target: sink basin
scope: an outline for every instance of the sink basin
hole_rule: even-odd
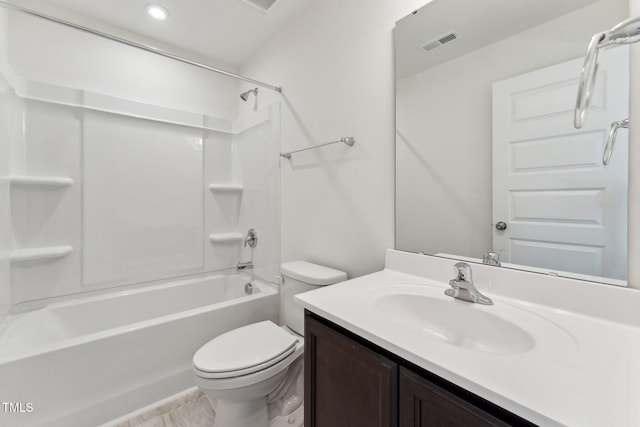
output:
[[[392,293],[380,296],[374,302],[375,308],[389,320],[407,329],[434,340],[444,343],[472,350],[490,353],[521,353],[531,351],[536,345],[536,341],[529,332],[507,319],[491,313],[491,311],[501,312],[496,306],[482,306],[444,296],[432,296],[403,293]]]

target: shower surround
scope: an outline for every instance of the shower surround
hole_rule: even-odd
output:
[[[273,105],[253,113],[247,121],[236,121],[10,76],[2,95],[3,131],[2,150],[11,152],[0,185],[0,196],[11,203],[2,204],[0,232],[9,234],[10,247],[0,251],[0,315],[6,314],[0,324],[0,393],[5,400],[32,404],[33,412],[2,415],[0,425],[10,418],[12,425],[40,426],[95,425],[112,420],[193,386],[190,360],[196,349],[219,334],[242,325],[263,320],[278,321],[277,289],[267,281],[279,272],[279,106]],[[236,263],[251,259],[257,268],[242,279],[234,274]],[[260,241],[255,249],[242,247],[243,238],[249,228],[256,228]],[[253,282],[254,293],[244,295],[247,282]]]
[[[277,267],[278,191],[278,108],[270,107],[255,114],[251,122],[242,124],[214,118],[41,83],[28,82],[18,91],[13,104],[22,110],[14,115],[22,118],[15,131],[11,149],[11,213],[14,243],[11,254],[11,298],[13,307],[24,302],[30,307],[44,299],[235,267],[240,260],[253,256],[255,265]],[[242,238],[249,228],[257,229],[262,244],[252,251],[242,248]]]

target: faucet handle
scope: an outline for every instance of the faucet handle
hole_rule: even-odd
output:
[[[462,281],[466,281],[472,283],[472,275],[471,266],[467,263],[463,262],[459,262],[454,265],[454,273],[457,275],[456,280]]]
[[[244,240],[244,247],[247,247],[247,245],[252,248],[255,248],[257,245],[257,232],[252,228],[248,231],[247,235]]]
[[[456,279],[450,280],[449,285],[452,287],[445,290],[445,295],[455,298],[475,303],[478,303],[486,305],[492,305],[493,303],[491,299],[481,294],[475,287],[472,280],[471,270],[471,266],[464,262],[459,262],[454,265],[454,271],[457,275]]]

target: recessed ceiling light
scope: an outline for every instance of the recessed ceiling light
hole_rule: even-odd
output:
[[[146,5],[145,9],[149,15],[153,18],[157,20],[165,20],[168,16],[168,10],[165,8],[156,4],[151,3]]]

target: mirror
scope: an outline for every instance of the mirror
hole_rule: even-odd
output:
[[[488,251],[500,252],[502,266],[625,286],[627,267],[627,131],[620,130],[611,162],[606,166],[601,163],[610,123],[628,118],[628,47],[617,47],[603,51],[592,103],[585,126],[579,130],[572,127],[579,77],[589,40],[597,32],[607,30],[628,17],[628,0],[548,0],[531,2],[527,0],[435,0],[397,22],[395,29],[396,79],[396,249],[480,262]]]

